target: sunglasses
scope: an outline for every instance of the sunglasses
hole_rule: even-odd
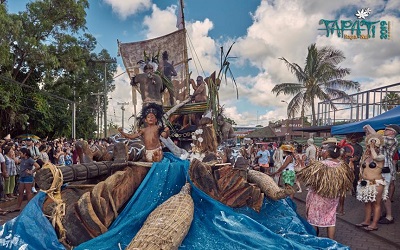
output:
[[[392,128],[388,127],[389,128],[385,128],[385,130],[390,130],[388,131],[396,132],[396,130]]]

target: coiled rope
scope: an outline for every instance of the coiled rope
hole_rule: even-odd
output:
[[[51,185],[48,190],[41,190],[46,193],[48,197],[52,199],[56,204],[54,208],[51,216],[49,216],[51,221],[52,225],[59,234],[59,241],[68,247],[70,245],[66,241],[66,230],[62,224],[62,220],[65,215],[65,204],[61,197],[61,187],[63,184],[63,175],[61,170],[57,167],[51,163],[48,162],[44,164],[43,169],[49,169],[53,176],[53,180]]]

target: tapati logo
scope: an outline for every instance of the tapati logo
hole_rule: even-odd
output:
[[[358,10],[356,14],[354,15],[359,19],[364,19],[371,13],[371,9],[370,8],[366,8],[364,9]]]
[[[365,8],[356,11],[355,16],[358,18],[355,20],[329,20],[321,19],[319,22],[320,25],[326,26],[317,30],[322,30],[326,31],[326,36],[328,37],[336,33],[338,37],[351,40],[356,39],[369,39],[378,37],[383,40],[390,40],[390,22],[388,21],[376,20],[378,21],[369,21],[365,20],[372,12],[370,8]]]

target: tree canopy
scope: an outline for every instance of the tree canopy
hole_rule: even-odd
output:
[[[298,82],[292,83],[284,83],[278,84],[271,90],[277,96],[281,94],[288,95],[292,95],[293,97],[288,104],[287,113],[289,118],[293,118],[297,112],[301,111],[301,117],[303,117],[306,110],[311,107],[312,117],[312,125],[316,124],[315,102],[319,100],[327,102],[333,109],[337,109],[331,99],[338,98],[352,102],[351,98],[346,91],[351,90],[357,90],[360,86],[358,82],[342,79],[350,73],[350,69],[346,68],[341,68],[338,66],[345,58],[342,51],[326,46],[318,49],[315,43],[308,47],[308,52],[304,68],[301,68],[298,64],[289,62],[285,57],[279,58],[284,62],[292,74],[294,74]]]
[[[105,91],[104,79],[106,79],[107,91],[112,91],[115,87],[112,83],[114,74],[116,70],[116,64],[94,63],[89,62],[94,58],[98,61],[111,59],[110,53],[104,49],[98,53],[95,52],[97,42],[93,35],[86,33],[86,10],[89,6],[88,0],[40,0],[29,2],[26,6],[26,10],[16,13],[8,13],[5,3],[0,5],[0,95],[5,98],[0,99],[0,124],[1,134],[9,134],[13,136],[27,132],[36,134],[41,137],[50,137],[71,136],[72,126],[72,109],[74,101],[76,105],[76,137],[91,138],[97,129],[95,122],[96,113],[100,110],[92,104],[96,102],[97,97],[91,94]]]
[[[392,109],[400,104],[400,97],[398,93],[394,92],[388,92],[384,98],[383,99],[383,109],[386,111]]]

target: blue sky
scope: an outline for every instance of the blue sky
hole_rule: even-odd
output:
[[[330,1],[308,0],[185,0],[185,18],[188,35],[196,48],[200,61],[207,74],[219,68],[219,46],[227,48],[235,41],[232,54],[238,58],[231,60],[233,73],[239,85],[239,101],[235,97],[235,91],[231,83],[223,84],[220,91],[221,104],[225,106],[226,115],[236,121],[237,125],[268,125],[268,121],[273,121],[286,118],[286,104],[280,100],[290,101],[290,96],[275,96],[270,90],[278,83],[296,81],[279,58],[284,57],[303,66],[308,46],[314,42],[319,46],[332,46],[343,51],[347,59],[340,66],[350,68],[352,73],[346,79],[360,81],[363,90],[400,82],[400,20],[399,16],[400,0],[344,0]],[[117,56],[117,39],[123,42],[132,42],[160,36],[176,30],[176,15],[179,1],[123,0],[92,0],[87,11],[87,30],[96,37],[98,42],[98,50],[107,49],[112,56]],[[324,32],[320,30],[319,20],[326,19],[356,20],[355,13],[359,10],[367,7],[371,9],[370,20],[389,20],[391,24],[391,40],[382,40],[378,38],[349,40],[334,36],[326,37]],[[121,107],[117,103],[131,101],[129,80],[126,73],[115,79],[117,89],[112,93],[108,113],[109,119],[118,124],[121,120]],[[27,1],[7,1],[10,13],[23,10]],[[125,71],[121,58],[117,57],[119,68],[117,75]],[[125,119],[133,113],[133,107],[126,107]]]

